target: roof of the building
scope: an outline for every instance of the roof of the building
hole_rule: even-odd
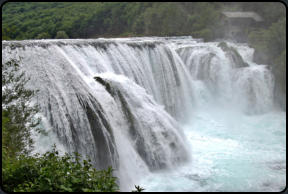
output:
[[[224,11],[226,12],[222,12],[226,17],[231,18],[252,18],[256,21],[258,22],[263,21],[262,17],[257,14],[258,13],[252,12],[228,12]]]

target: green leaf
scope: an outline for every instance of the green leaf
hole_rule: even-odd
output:
[[[65,187],[64,185],[60,185],[60,188],[64,190],[65,191],[72,192],[74,191],[70,188]]]

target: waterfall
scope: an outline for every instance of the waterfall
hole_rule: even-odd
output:
[[[2,41],[2,63],[11,59],[20,59],[20,67],[30,79],[27,88],[39,90],[34,100],[39,104],[44,120],[44,128],[51,129],[53,134],[47,138],[56,139],[67,152],[77,152],[86,157],[90,157],[95,167],[99,169],[104,169],[111,165],[115,170],[115,174],[119,178],[121,191],[129,191],[142,178],[166,169],[172,170],[193,161],[189,139],[183,128],[197,117],[197,113],[214,107],[222,110],[234,110],[244,115],[261,115],[271,112],[274,108],[273,96],[274,78],[267,66],[253,63],[253,50],[246,45],[226,42],[211,42],[205,43],[200,40],[189,37],[146,37],[141,38],[53,40]],[[40,138],[37,143],[38,147],[48,147],[46,139],[41,145]]]
[[[178,47],[177,51],[185,63],[191,74],[192,78],[199,86],[194,86],[194,94],[200,93],[196,88],[200,88],[200,92],[204,93],[205,104],[213,105],[218,104],[223,107],[228,107],[230,110],[233,105],[233,109],[237,108],[249,114],[258,114],[267,112],[274,108],[273,96],[274,82],[274,78],[271,72],[266,65],[258,65],[252,62],[253,51],[248,47],[246,52],[239,46],[232,43],[227,43],[223,42],[219,43],[215,42],[216,43],[203,43]],[[203,100],[200,96],[195,98],[201,101],[197,104],[203,104]],[[243,59],[242,56],[246,59],[246,63]]]
[[[36,41],[4,42],[3,59],[8,60],[12,58],[21,58],[21,67],[31,79],[27,87],[40,90],[35,97],[41,108],[41,111],[68,152],[77,152],[84,156],[89,156],[96,167],[102,169],[111,166],[116,169],[120,177],[124,177],[129,172],[123,170],[123,166],[129,169],[135,167],[132,171],[150,171],[169,168],[186,161],[189,157],[182,132],[179,125],[170,114],[178,118],[186,114],[184,107],[189,107],[189,90],[186,77],[190,74],[182,75],[185,70],[184,64],[181,66],[177,65],[177,60],[170,49],[161,42],[140,42],[94,41],[72,40],[64,41],[51,41]],[[128,156],[139,159],[127,167]],[[129,77],[125,82],[119,82],[117,74]],[[112,80],[103,77],[108,72],[114,75]],[[124,189],[127,185],[120,183]],[[127,154],[126,148],[131,151]],[[15,43],[19,45],[14,48]]]

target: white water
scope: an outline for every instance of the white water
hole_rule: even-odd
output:
[[[240,68],[235,67],[235,63],[231,62],[219,47],[215,47],[218,43],[199,43],[180,47],[180,54],[189,69],[194,80],[193,87],[197,97],[196,110],[192,112],[189,121],[183,125],[185,134],[190,144],[192,160],[189,164],[182,166],[171,172],[154,173],[138,183],[149,191],[222,191],[226,192],[269,191],[282,191],[286,185],[286,113],[276,110],[273,105],[273,96],[274,78],[264,65],[258,65],[252,62],[253,50],[245,45],[228,44],[238,49],[237,50],[249,66]],[[215,54],[208,63],[210,53]],[[201,72],[203,68],[207,69]]]
[[[285,147],[286,141],[286,137],[285,128],[286,124],[285,113],[275,112],[262,115],[253,116],[249,116],[218,110],[219,111],[200,112],[194,114],[190,124],[186,124],[184,132],[190,143],[192,159],[191,163],[181,167],[173,172],[169,172],[153,174],[146,179],[138,183],[149,191],[221,191],[230,192],[263,191],[281,191],[285,188],[286,180],[286,151]]]
[[[227,43],[228,47],[233,47],[239,54],[221,49],[217,42],[207,43],[187,37],[161,38],[146,38],[85,40],[46,40],[38,41],[2,42],[2,55],[5,60],[22,57],[22,65],[32,79],[29,87],[41,90],[37,99],[41,104],[46,123],[45,125],[51,135],[38,138],[36,151],[44,153],[54,141],[62,150],[75,151],[91,156],[96,167],[104,168],[109,164],[116,168],[116,174],[120,180],[121,190],[131,190],[136,183],[143,187],[148,191],[280,191],[284,189],[286,180],[286,113],[276,109],[273,100],[274,77],[265,65],[259,65],[252,62],[253,50],[245,45]],[[95,76],[101,78],[100,82],[93,80]],[[236,57],[240,54],[245,64]]]

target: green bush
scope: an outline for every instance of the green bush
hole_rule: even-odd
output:
[[[75,157],[66,153],[64,156],[59,156],[58,152],[54,147],[52,151],[48,151],[43,155],[36,154],[32,156],[21,155],[16,159],[5,164],[2,168],[2,177],[4,190],[10,192],[84,192],[114,192],[119,190],[119,189],[116,183],[116,179],[112,174],[112,167],[105,170],[97,171],[93,168],[90,160],[84,160],[81,162],[79,155],[75,153]]]
[[[58,31],[55,38],[58,39],[68,39],[69,38],[65,31]]]
[[[43,32],[39,34],[36,36],[36,39],[47,39],[51,38],[50,34],[46,32]]]

